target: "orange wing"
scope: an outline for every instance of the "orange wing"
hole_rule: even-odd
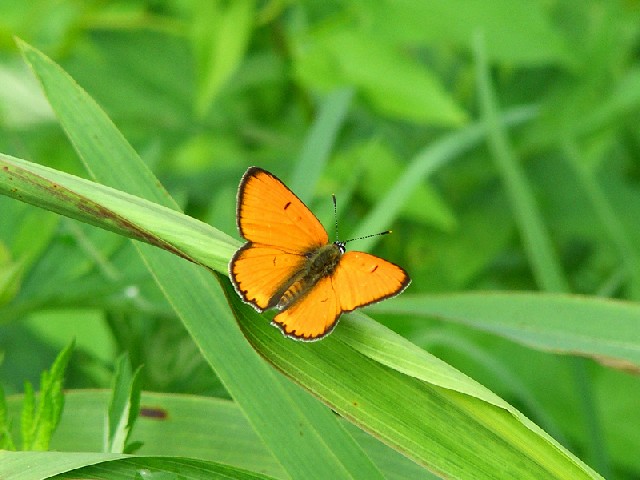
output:
[[[237,202],[237,222],[240,233],[248,241],[266,246],[279,247],[283,252],[298,253],[305,253],[322,246],[328,244],[328,235],[319,221],[315,216],[294,193],[285,186],[276,176],[257,167],[252,167],[247,170],[240,183]]]
[[[335,326],[341,314],[355,309],[396,295],[403,291],[410,284],[410,278],[404,269],[390,262],[364,252],[346,252],[340,259],[338,266],[333,274],[318,281],[308,294],[274,317],[273,323],[281,329],[285,335],[302,340],[317,340],[329,334]]]
[[[230,264],[231,280],[241,297],[260,311],[276,306],[289,284],[309,260],[307,254],[328,244],[328,235],[316,217],[277,177],[257,167],[250,167],[242,178],[238,193],[237,220],[240,233],[248,242],[235,253]],[[337,267],[332,274],[317,281],[308,293],[275,316],[273,321],[286,335],[303,340],[316,340],[330,333],[342,313],[396,295],[406,288],[410,281],[408,275],[401,267],[369,254],[358,252],[348,252],[341,257]]]
[[[245,302],[252,304],[259,312],[274,306],[283,294],[282,289],[283,285],[299,271],[307,260],[303,255],[285,252],[275,247],[247,243],[234,254],[230,264],[230,276],[236,290]]]
[[[273,307],[279,300],[287,283],[304,265],[307,260],[305,254],[328,243],[328,235],[316,217],[277,177],[257,167],[250,167],[240,181],[237,203],[237,222],[240,233],[248,242],[234,254],[229,267],[231,279],[235,288],[244,301],[251,304],[259,311]]]
[[[280,328],[285,335],[302,340],[316,340],[330,333],[334,327],[341,313],[337,295],[332,282],[332,277],[326,277],[319,280],[309,293],[273,318],[273,323]]]
[[[361,252],[351,251],[343,255],[333,275],[333,285],[335,289],[341,312],[348,312],[360,307],[394,296],[402,292],[410,284],[410,279],[406,271],[400,267],[376,256]]]

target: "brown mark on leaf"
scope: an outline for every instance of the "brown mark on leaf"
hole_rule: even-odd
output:
[[[92,201],[73,192],[60,184],[43,179],[41,182],[34,180],[33,176],[25,173],[19,169],[14,172],[15,176],[32,185],[38,190],[58,198],[63,201],[72,203],[78,209],[90,215],[88,216],[107,220],[126,232],[128,237],[133,238],[158,247],[168,251],[182,258],[184,258],[194,263],[199,263],[171,244],[164,241],[114,212]],[[44,207],[59,213],[65,215],[64,211],[52,205],[51,207]],[[107,228],[103,225],[93,225],[113,231],[118,229],[111,229]],[[36,204],[28,198],[26,201],[30,203]],[[88,220],[84,221],[88,223],[92,223]],[[116,233],[123,233],[117,230]]]
[[[157,407],[140,407],[140,416],[142,417],[159,420],[163,420],[167,419],[168,415],[168,411],[165,409]]]

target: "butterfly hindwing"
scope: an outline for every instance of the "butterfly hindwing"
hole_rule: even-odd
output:
[[[359,307],[373,303],[398,294],[406,288],[410,281],[408,275],[401,267],[373,255],[361,252],[348,252],[342,255],[335,271],[330,275],[319,280],[309,292],[275,317],[273,321],[286,335],[303,340],[317,340],[331,332],[342,313],[351,311]]]
[[[318,281],[312,289],[303,297],[275,316],[272,322],[282,330],[284,334],[301,340],[316,340],[330,333],[337,321],[341,313],[336,292],[333,286],[331,277],[324,277]]]
[[[272,174],[256,167],[251,167],[242,178],[239,189],[238,196],[237,217],[238,227],[242,236],[248,241],[263,245],[277,247],[286,252],[296,253],[305,253],[328,243],[328,236],[322,225],[312,212],[305,206],[303,202],[276,177]]]

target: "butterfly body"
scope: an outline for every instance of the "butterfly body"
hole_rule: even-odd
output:
[[[294,278],[286,282],[286,289],[281,297],[278,301],[275,306],[278,310],[283,310],[296,301],[303,298],[320,280],[333,274],[339,263],[340,258],[344,252],[344,248],[340,242],[336,242],[324,246],[306,254],[307,261],[303,269],[294,276]]]
[[[272,308],[279,311],[272,321],[285,335],[302,340],[317,340],[331,332],[341,314],[395,295],[404,290],[410,281],[406,272],[395,264],[363,252],[345,252],[345,243],[338,241],[330,243],[326,232],[312,212],[275,175],[256,167],[250,167],[241,180],[238,195],[237,220],[240,233],[247,241],[234,255],[230,264],[230,276],[236,290],[243,300],[260,312]]]

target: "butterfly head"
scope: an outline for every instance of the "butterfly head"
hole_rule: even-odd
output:
[[[336,241],[332,243],[339,248],[340,254],[344,254],[346,250],[346,242],[342,241]]]

